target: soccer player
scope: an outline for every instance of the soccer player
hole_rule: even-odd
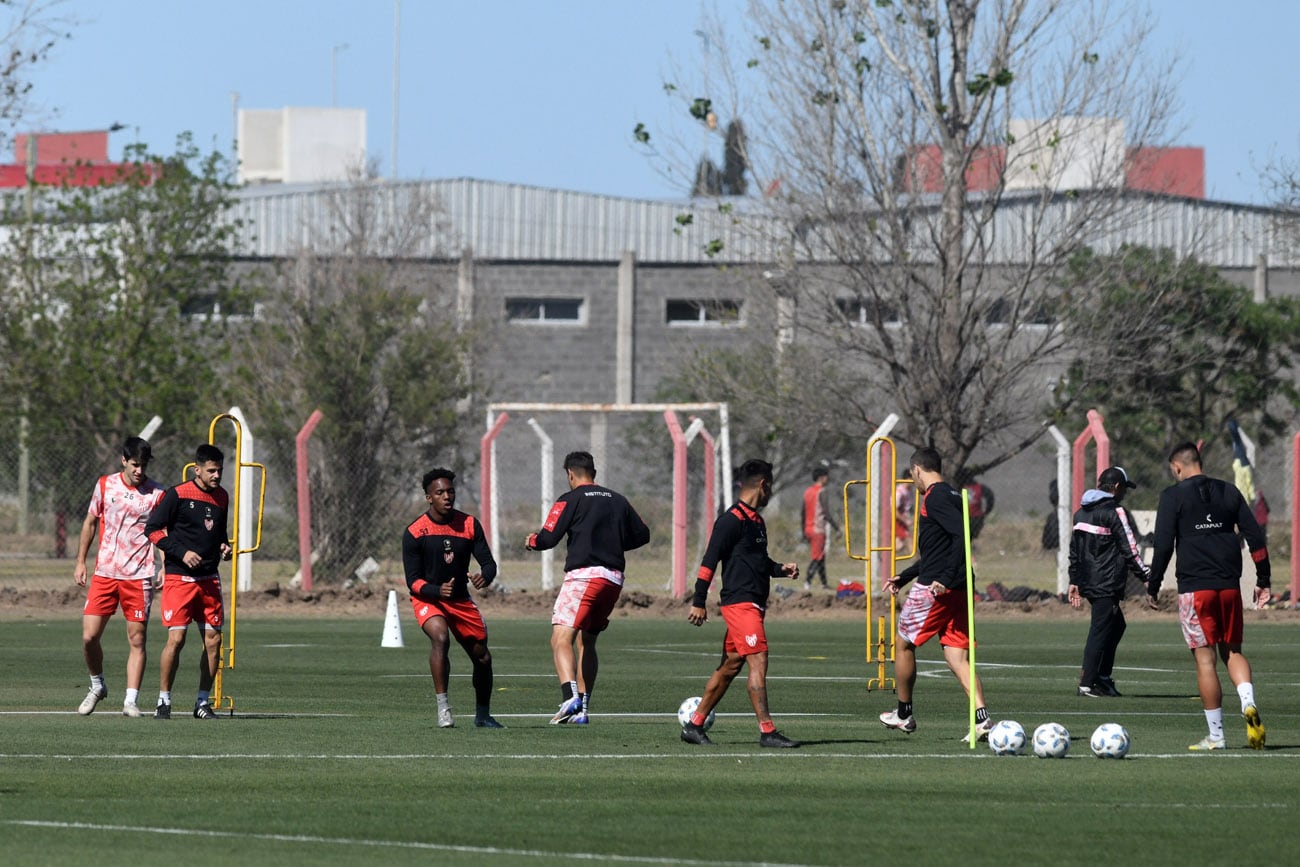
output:
[[[144,529],[149,514],[162,497],[165,489],[145,475],[151,458],[151,445],[140,437],[128,437],[122,446],[121,471],[98,478],[80,534],[74,577],[77,585],[87,586],[87,558],[91,542],[98,536],[98,550],[83,612],[83,654],[90,674],[91,686],[77,713],[89,716],[108,694],[103,675],[103,650],[101,640],[109,619],[120,606],[126,621],[129,650],[126,671],[126,688],[122,714],[133,718],[141,716],[137,704],[146,658],[146,635],[153,597],[156,556]]]
[[[450,636],[456,639],[472,662],[472,682],[476,697],[475,727],[498,729],[504,727],[489,714],[493,684],[493,671],[485,622],[469,592],[469,584],[480,590],[490,585],[497,575],[497,565],[478,520],[454,508],[456,495],[454,472],[444,468],[434,468],[423,476],[422,486],[429,509],[407,527],[402,536],[402,557],[405,577],[417,621],[431,643],[429,666],[435,689],[439,727],[448,728],[455,726],[448,698]],[[468,570],[471,554],[481,569],[471,574]]]
[[[162,592],[162,621],[169,634],[161,656],[160,692],[154,719],[171,719],[171,691],[190,622],[201,623],[204,646],[200,660],[199,685],[192,716],[198,719],[216,719],[209,699],[221,650],[224,609],[218,564],[232,556],[228,523],[229,494],[220,486],[225,458],[215,445],[204,444],[196,449],[193,479],[167,490],[150,516],[145,529],[151,542],[164,552],[164,580]]]
[[[768,707],[766,684],[768,646],[763,625],[772,577],[798,578],[798,563],[777,563],[768,557],[766,524],[760,513],[771,498],[772,464],[761,460],[750,460],[742,465],[737,475],[741,486],[739,499],[716,520],[698,574],[688,621],[697,627],[707,621],[706,603],[708,590],[718,568],[722,567],[721,613],[726,626],[721,661],[708,680],[701,702],[680,735],[683,741],[699,745],[712,745],[702,726],[742,668],[748,663],[748,694],[759,724],[761,747],[794,748],[801,745],[777,731]]]
[[[1236,531],[1244,535],[1256,567],[1255,604],[1262,608],[1270,599],[1271,568],[1264,536],[1246,500],[1233,484],[1203,475],[1199,450],[1193,442],[1183,442],[1169,454],[1169,470],[1178,482],[1161,493],[1156,519],[1154,552],[1147,589],[1149,606],[1155,609],[1163,576],[1175,551],[1179,614],[1183,635],[1195,659],[1198,688],[1209,731],[1206,737],[1189,748],[1195,752],[1225,748],[1222,712],[1222,692],[1215,657],[1221,658],[1237,690],[1251,749],[1265,748],[1265,729],[1255,701],[1250,663],[1241,651],[1243,636],[1243,604],[1241,596],[1242,557]]]
[[[993,725],[986,708],[980,678],[970,682],[969,659],[970,646],[965,577],[966,567],[961,494],[943,479],[941,457],[935,449],[924,446],[912,455],[909,468],[921,501],[917,526],[917,562],[899,574],[883,581],[884,590],[896,597],[903,585],[916,578],[898,616],[895,667],[898,701],[897,709],[879,714],[882,725],[911,734],[916,728],[912,700],[917,675],[916,649],[938,635],[946,663],[969,696],[973,688],[976,702],[976,738],[984,742]],[[969,743],[969,732],[962,740]]]
[[[829,472],[823,467],[818,467],[812,473],[813,482],[803,493],[803,506],[804,535],[810,546],[810,562],[805,579],[804,589],[811,589],[813,577],[819,575],[822,588],[828,587],[825,565],[826,545],[827,539],[831,532],[838,529],[826,504],[826,486]]]
[[[1096,488],[1083,493],[1080,508],[1074,513],[1070,551],[1068,600],[1073,607],[1081,610],[1084,598],[1090,601],[1091,617],[1077,694],[1084,697],[1119,696],[1112,674],[1117,647],[1126,629],[1126,622],[1121,606],[1130,570],[1145,582],[1150,574],[1140,557],[1136,531],[1130,517],[1120,504],[1127,490],[1136,487],[1122,467],[1109,467],[1100,474]]]
[[[560,681],[562,701],[550,724],[588,724],[589,703],[598,673],[597,638],[608,627],[609,617],[624,585],[625,553],[647,544],[651,535],[648,527],[623,495],[595,483],[596,469],[592,455],[584,451],[569,452],[563,463],[570,489],[552,507],[541,529],[525,538],[525,547],[531,551],[551,549],[567,536],[565,576],[553,608],[551,645],[557,675]]]

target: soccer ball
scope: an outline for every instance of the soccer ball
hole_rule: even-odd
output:
[[[698,707],[702,700],[701,696],[693,696],[684,700],[679,707],[677,715],[680,724],[683,728],[691,721],[691,717]],[[710,730],[716,720],[716,714],[711,710],[703,724],[704,731]]]
[[[1018,755],[1022,754],[1026,745],[1026,735],[1022,726],[1017,722],[1010,720],[1003,720],[996,723],[989,732],[988,741],[991,750],[997,755]]]
[[[1092,753],[1099,758],[1109,758],[1120,759],[1124,758],[1130,748],[1130,739],[1126,730],[1122,725],[1115,723],[1104,723],[1097,728],[1092,735],[1090,743]]]
[[[1033,751],[1035,755],[1041,758],[1062,758],[1067,755],[1070,744],[1070,737],[1067,729],[1058,723],[1051,722],[1040,725],[1035,729],[1032,740]]]

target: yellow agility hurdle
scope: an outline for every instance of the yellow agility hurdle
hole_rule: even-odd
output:
[[[846,482],[843,489],[845,548],[848,557],[865,563],[866,662],[877,664],[877,676],[868,679],[867,688],[870,692],[874,687],[897,689],[894,678],[886,676],[886,663],[896,660],[897,599],[890,595],[888,602],[888,633],[884,613],[876,619],[873,597],[877,586],[873,569],[878,554],[888,556],[889,576],[897,574],[897,561],[910,559],[916,555],[916,532],[912,531],[910,547],[907,553],[900,556],[896,546],[896,527],[898,516],[896,491],[899,485],[913,485],[911,478],[899,478],[897,472],[897,448],[890,437],[876,437],[869,442],[865,457],[865,478]],[[862,553],[854,552],[850,513],[850,490],[855,486],[865,487]],[[915,531],[917,498],[913,497],[912,527]],[[873,465],[879,453],[879,469],[873,471]],[[873,480],[883,482],[873,487]]]
[[[232,527],[231,553],[230,602],[220,651],[210,701],[215,711],[227,707],[233,716],[234,708],[234,696],[223,696],[223,669],[235,667],[236,626],[239,555],[254,552],[260,548],[266,484],[266,469],[263,464],[243,461],[243,426],[237,417],[227,412],[214,417],[210,425],[208,443],[214,446],[217,426],[223,420],[229,420],[234,426],[235,440],[234,478],[229,523]],[[258,470],[260,474],[260,488],[257,505],[255,538],[251,547],[241,547],[247,540],[240,540],[239,510],[242,499],[242,472],[245,468]],[[182,469],[182,481],[186,480],[195,463],[190,462]]]

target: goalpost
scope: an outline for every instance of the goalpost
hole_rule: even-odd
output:
[[[721,498],[730,497],[732,469],[727,403],[715,402],[679,403],[541,403],[507,402],[488,405],[485,432],[480,442],[480,512],[490,544],[500,559],[502,532],[512,530],[521,536],[541,525],[555,499],[566,489],[555,459],[558,441],[561,454],[580,449],[593,453],[598,470],[598,482],[627,494],[642,515],[661,502],[645,503],[637,495],[640,490],[662,491],[664,479],[671,475],[672,593],[680,598],[686,591],[688,516],[687,451],[697,435],[705,447],[705,503],[701,503],[702,525],[710,528]],[[672,459],[646,449],[636,450],[626,440],[637,415],[650,418],[672,444]],[[554,551],[541,552],[542,590],[554,587]],[[508,426],[512,416],[525,416],[526,426]],[[662,528],[652,525],[654,536],[662,538]],[[678,413],[689,416],[684,429]],[[540,482],[522,482],[524,474]],[[655,413],[662,415],[662,421],[652,420]],[[529,489],[539,492],[535,495],[522,493]]]

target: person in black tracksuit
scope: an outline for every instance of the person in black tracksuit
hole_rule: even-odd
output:
[[[1098,478],[1098,488],[1086,491],[1074,516],[1069,558],[1069,603],[1078,610],[1086,598],[1091,605],[1091,623],[1086,642],[1077,694],[1084,697],[1120,696],[1112,677],[1116,650],[1127,626],[1121,606],[1130,569],[1146,583],[1150,573],[1138,554],[1137,534],[1130,516],[1120,504],[1127,490],[1136,487],[1123,468],[1118,466],[1105,469]]]

